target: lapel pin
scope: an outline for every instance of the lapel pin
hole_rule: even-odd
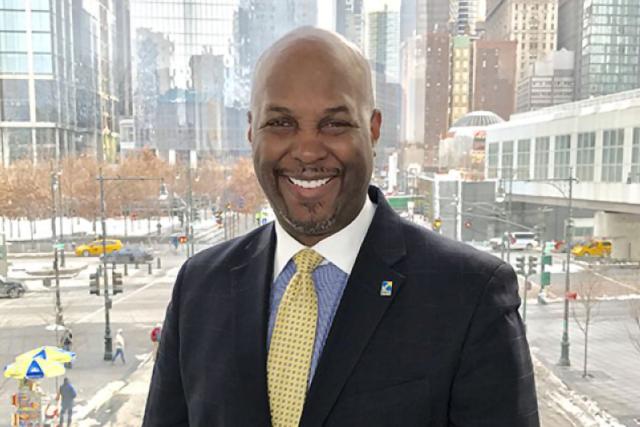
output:
[[[382,281],[382,283],[380,289],[380,296],[391,296],[392,292],[393,282],[391,281]]]

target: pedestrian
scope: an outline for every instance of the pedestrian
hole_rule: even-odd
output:
[[[59,423],[60,427],[64,426],[63,425],[65,412],[67,415],[67,426],[70,426],[72,421],[72,415],[74,403],[74,400],[77,395],[75,389],[71,383],[68,378],[65,377],[62,384],[59,389],[58,396],[58,400],[61,400],[61,404],[60,421]]]
[[[64,350],[68,351],[72,351],[72,343],[73,337],[71,328],[65,328],[65,330],[62,337],[61,338],[61,345]],[[67,362],[65,363],[64,364],[65,368],[71,369],[72,368],[72,364],[71,362]]]
[[[519,305],[517,277],[509,263],[405,220],[393,210],[380,189],[371,184],[376,144],[381,135],[382,112],[376,108],[369,62],[356,47],[337,34],[313,27],[301,27],[287,34],[260,56],[253,77],[247,135],[251,146],[255,175],[273,210],[276,219],[238,238],[230,239],[188,258],[178,274],[163,326],[163,351],[159,353],[152,377],[143,426],[188,425],[192,427],[215,425],[246,426],[450,426],[539,427],[534,375]]]
[[[150,336],[153,347],[153,357],[154,361],[156,360],[161,336],[161,324],[157,323],[151,332],[151,336]]]
[[[123,331],[122,329],[118,329],[117,332],[115,340],[115,354],[114,354],[112,359],[112,363],[114,363],[117,357],[120,356],[123,364],[125,364],[126,363],[124,351],[125,349],[125,341],[122,333]]]

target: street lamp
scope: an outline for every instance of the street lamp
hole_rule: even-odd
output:
[[[62,304],[61,303],[59,267],[59,260],[58,256],[59,244],[57,236],[56,225],[57,210],[56,201],[56,192],[60,186],[59,176],[60,178],[60,172],[51,172],[51,187],[52,209],[51,228],[52,226],[52,241],[54,249],[54,257],[53,266],[55,277],[55,322],[59,327],[64,325]]]
[[[563,323],[563,329],[561,345],[561,355],[558,364],[561,366],[570,366],[569,351],[570,344],[569,341],[569,301],[568,297],[570,290],[570,272],[573,222],[572,217],[573,187],[574,182],[580,182],[577,178],[573,177],[573,168],[569,166],[569,173],[567,178],[563,178],[540,180],[527,180],[524,182],[539,182],[551,185],[557,190],[567,199],[568,215],[565,227],[565,247],[567,252],[566,259],[565,284]],[[556,184],[558,182],[566,182],[568,185],[568,195],[562,188]]]
[[[105,342],[104,357],[104,361],[111,361],[113,357],[112,341],[110,323],[110,310],[112,306],[112,301],[109,296],[106,250],[106,222],[104,192],[104,181],[160,181],[164,184],[163,178],[151,177],[104,177],[102,171],[102,167],[100,167],[98,177],[96,178],[99,182],[102,237],[102,269],[104,285],[105,327],[104,344]],[[160,190],[162,193],[162,184]]]

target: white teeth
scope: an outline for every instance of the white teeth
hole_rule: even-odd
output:
[[[294,184],[306,189],[310,189],[317,188],[328,183],[331,179],[332,178],[328,178],[317,180],[300,180],[289,177],[289,180]]]

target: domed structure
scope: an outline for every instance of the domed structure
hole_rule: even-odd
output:
[[[471,127],[484,127],[492,125],[498,123],[505,122],[501,117],[494,113],[489,111],[474,111],[465,115],[459,119],[453,124],[452,128]]]

